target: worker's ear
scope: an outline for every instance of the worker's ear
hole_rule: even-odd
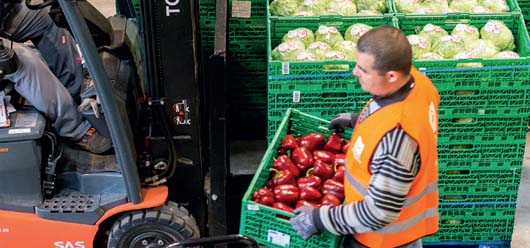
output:
[[[385,73],[385,76],[387,80],[387,82],[391,83],[395,83],[399,81],[400,75],[401,74],[397,71],[389,71]]]

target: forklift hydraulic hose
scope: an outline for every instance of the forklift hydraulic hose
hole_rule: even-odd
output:
[[[31,0],[26,0],[25,2],[28,9],[35,10],[41,9],[49,6],[55,2],[57,1],[55,0],[51,0],[45,1],[39,4],[33,4],[32,5]]]

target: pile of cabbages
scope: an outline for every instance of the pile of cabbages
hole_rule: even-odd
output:
[[[396,9],[399,13],[412,14],[442,14],[455,12],[474,13],[478,14],[489,13],[507,12],[510,10],[506,0],[395,0]]]
[[[387,11],[387,0],[273,0],[269,6],[270,14],[273,16],[310,16],[333,15],[349,16],[358,15],[379,15]]]
[[[361,35],[374,27],[359,22],[348,27],[343,36],[341,32],[336,27],[320,25],[315,32],[306,28],[298,28],[290,31],[283,36],[282,43],[272,50],[271,55],[271,60],[288,61],[319,61],[323,60],[327,61],[340,60],[355,60],[356,50],[356,44]]]
[[[466,24],[458,24],[452,29],[450,33],[441,27],[436,25],[430,24],[425,25],[417,34],[412,34],[407,36],[413,51],[413,58],[416,60],[429,59],[427,60],[450,59],[485,58],[516,58],[520,56],[513,51],[515,48],[514,37],[511,31],[502,21],[494,20],[488,20],[485,25],[479,28],[475,26]]]

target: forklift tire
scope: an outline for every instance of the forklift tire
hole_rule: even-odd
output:
[[[165,247],[172,243],[192,238],[200,238],[199,229],[194,217],[189,214],[188,210],[173,202],[168,202],[166,205],[152,209],[148,209],[129,212],[119,218],[115,221],[110,233],[108,241],[108,248],[118,248]]]

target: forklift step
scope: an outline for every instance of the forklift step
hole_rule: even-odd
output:
[[[43,203],[36,207],[36,213],[43,218],[57,220],[87,224],[93,224],[104,214],[104,210],[100,206],[101,195],[84,194],[76,191],[67,190],[66,192],[64,191],[50,199],[45,200]]]

